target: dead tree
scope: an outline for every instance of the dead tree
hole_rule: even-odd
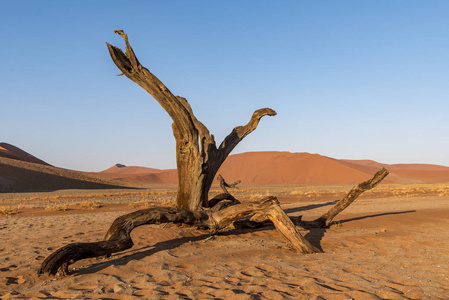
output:
[[[172,128],[176,141],[176,148],[178,175],[178,190],[176,207],[159,207],[140,210],[118,217],[112,224],[103,241],[96,242],[68,244],[49,255],[41,265],[38,274],[67,274],[69,264],[82,259],[105,256],[131,248],[133,244],[130,234],[134,228],[148,224],[161,224],[166,223],[186,225],[199,228],[214,233],[225,228],[240,219],[253,215],[262,216],[272,222],[277,230],[288,240],[293,249],[302,253],[316,253],[322,251],[308,242],[300,233],[292,221],[280,207],[276,197],[271,196],[255,202],[241,203],[230,194],[225,187],[235,187],[238,182],[228,185],[220,175],[220,181],[224,192],[208,200],[208,194],[214,178],[219,168],[230,153],[240,141],[257,128],[258,123],[263,116],[273,116],[277,113],[269,108],[260,109],[254,112],[247,125],[235,127],[217,148],[213,137],[202,123],[196,119],[190,106],[186,99],[172,94],[159,79],[139,63],[128,41],[127,36],[122,30],[114,31],[125,40],[126,53],[114,46],[107,44],[112,59],[123,74],[149,92],[160,104],[173,120]],[[329,213],[324,222],[315,222],[321,226],[327,226],[329,221],[350,204],[364,190],[353,193],[333,210]],[[385,170],[380,180],[376,179],[374,184],[369,184],[367,188],[372,188],[389,173]],[[300,225],[297,219],[293,220]],[[227,200],[227,205],[222,201]]]
[[[246,125],[236,127],[217,148],[214,138],[204,124],[197,120],[187,100],[179,96],[174,96],[164,84],[147,69],[140,64],[129,43],[127,35],[120,29],[114,32],[118,34],[124,39],[126,46],[126,54],[120,49],[107,43],[111,58],[122,73],[152,95],[169,115],[173,121],[172,128],[176,142],[176,153],[178,177],[177,207],[196,210],[202,207],[207,207],[208,193],[218,170],[227,157],[239,142],[249,134],[256,129],[261,118],[267,115],[272,116],[276,115],[275,111],[269,108],[260,109],[254,112],[250,120]]]

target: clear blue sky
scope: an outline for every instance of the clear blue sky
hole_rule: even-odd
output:
[[[449,166],[449,1],[145,1],[2,1],[0,11],[1,38],[0,43],[1,70],[0,75],[0,141],[12,144],[56,166],[85,171],[100,171],[116,163],[161,168],[175,168],[175,145],[169,117],[151,96],[124,76],[116,77],[119,71],[110,59],[105,42],[124,48],[123,40],[112,30],[125,30],[140,62],[162,80],[173,93],[187,98],[199,120],[203,121],[220,142],[235,126],[245,124],[255,109],[269,106],[278,112],[278,116],[264,118],[257,129],[236,148],[233,153],[267,150],[317,153],[335,158],[370,159],[385,163],[431,163]]]

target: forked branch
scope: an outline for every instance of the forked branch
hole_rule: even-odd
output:
[[[223,191],[225,193],[229,193],[227,189],[228,187],[231,188],[236,188],[238,189],[237,185],[242,181],[240,180],[238,180],[231,184],[227,183],[221,175],[222,174],[218,174],[217,179],[220,183],[220,187]]]

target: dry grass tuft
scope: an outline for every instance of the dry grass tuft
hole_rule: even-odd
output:
[[[155,201],[153,201],[146,199],[145,200],[137,201],[129,204],[130,207],[137,208],[149,208],[154,207],[156,206],[154,202]]]
[[[335,221],[331,224],[331,228],[334,229],[339,229],[343,227],[343,223],[339,221]]]
[[[45,208],[46,211],[67,211],[69,209],[67,204],[64,204],[60,205],[50,205],[46,207]]]
[[[142,209],[155,207],[160,206],[173,206],[176,200],[164,197],[152,197],[154,198],[140,200],[129,204],[130,207],[137,208],[142,208]]]
[[[21,212],[21,206],[14,207],[10,206],[0,206],[0,215],[5,216],[9,216],[15,214],[17,214]]]
[[[81,208],[86,209],[95,209],[103,207],[102,203],[97,201],[92,202],[90,201],[85,201],[80,203]]]

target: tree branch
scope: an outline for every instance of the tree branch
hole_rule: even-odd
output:
[[[235,198],[235,197],[228,193],[222,193],[215,196],[211,199],[208,202],[207,208],[208,207],[213,210],[220,210],[219,208],[215,208],[216,205],[222,201],[227,200],[228,200],[235,204],[241,204],[241,202]]]
[[[128,36],[121,30],[115,30],[114,32],[118,34],[124,39],[126,46],[126,54],[120,49],[106,42],[111,57],[113,61],[123,74],[140,86],[155,98],[172,119],[176,126],[182,136],[191,136],[196,129],[191,118],[191,113],[171,92],[160,80],[147,69],[141,65],[128,41]]]
[[[220,174],[218,174],[217,179],[220,183],[220,186],[224,193],[230,194],[229,193],[226,187],[233,188],[237,188],[238,190],[237,183],[238,185],[241,181],[242,180],[238,180],[231,184],[228,184]]]
[[[366,181],[361,183],[349,191],[347,195],[338,202],[327,212],[318,218],[312,221],[302,221],[300,216],[295,223],[297,225],[306,229],[315,228],[319,228],[328,227],[336,216],[345,209],[352,203],[364,192],[373,188],[379,184],[389,173],[388,169],[383,168],[375,173],[372,178]]]
[[[232,132],[228,135],[220,145],[217,151],[221,152],[226,158],[230,153],[240,141],[257,128],[258,125],[261,118],[267,115],[270,116],[275,116],[277,113],[272,109],[268,108],[264,108],[255,111],[252,116],[249,122],[244,126],[238,126],[234,128]]]

